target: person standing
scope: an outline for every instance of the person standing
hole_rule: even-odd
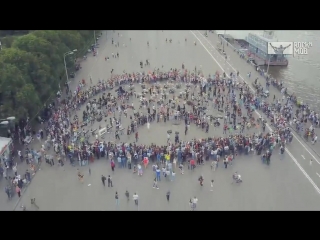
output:
[[[11,190],[9,186],[6,186],[5,189],[5,191],[9,199],[11,199]]]
[[[214,180],[211,180],[211,185],[210,183],[211,187],[210,191],[213,191]]]
[[[196,197],[194,197],[192,203],[193,201],[194,209],[195,210],[196,209],[198,200]]]
[[[101,177],[101,180],[103,184],[103,186],[105,186],[105,182],[106,178],[103,174]]]
[[[311,167],[312,165],[313,160],[311,158],[309,163]]]
[[[160,171],[159,167],[157,167],[156,172],[156,179],[157,181],[161,181],[161,176],[160,178],[161,174],[161,169]]]
[[[17,163],[12,167],[14,168],[12,168],[15,175],[16,177],[17,175]]]
[[[203,186],[203,183],[204,179],[202,175],[201,175],[198,180],[200,184],[200,186]]]
[[[111,168],[113,173],[114,173],[115,165],[114,160],[111,160]]]
[[[154,178],[153,187],[154,188],[159,189],[157,182],[157,178]]]
[[[226,157],[225,157],[223,161],[224,165],[225,165],[225,169],[227,169],[228,163],[228,161]]]
[[[171,176],[171,181],[174,181],[176,174],[174,171],[172,171]]]
[[[284,158],[284,154],[285,150],[283,146],[281,146],[280,149],[280,154],[279,152],[280,156],[280,160],[282,160]]]
[[[166,196],[167,201],[169,202],[170,198],[170,191],[167,191]]]
[[[129,190],[126,190],[125,195],[127,199],[128,202],[129,200],[129,195],[130,195],[128,191]]]
[[[110,175],[108,175],[108,180],[107,178],[108,183],[108,187],[113,187],[113,184],[112,179]]]
[[[119,206],[119,202],[118,193],[116,191],[115,196],[116,206]]]
[[[218,161],[213,160],[211,164],[211,170],[215,171],[216,170],[217,162]]]
[[[180,172],[180,174],[184,174],[183,165],[181,162],[179,166]]]
[[[115,135],[116,141],[117,139],[120,140],[119,132],[117,131],[116,130]]]
[[[7,180],[8,180],[7,173],[7,168],[5,167],[3,171],[3,177]]]
[[[138,205],[138,198],[139,200],[138,194],[134,193],[133,198],[133,199],[135,203],[135,205],[139,206]]]
[[[16,194],[17,192],[19,199],[21,196],[21,190],[17,184],[16,189]]]
[[[138,142],[138,132],[136,132],[135,135],[136,142]]]
[[[26,178],[28,182],[31,182],[31,175],[28,169],[27,169],[25,174],[25,178]]]
[[[23,162],[23,157],[21,151],[19,149],[18,154],[19,157],[21,162]]]

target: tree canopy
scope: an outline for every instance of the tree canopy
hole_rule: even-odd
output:
[[[14,116],[18,119],[29,117],[34,118],[48,100],[50,96],[54,96],[58,90],[59,84],[63,86],[61,76],[65,76],[64,71],[64,53],[75,49],[79,50],[72,56],[67,59],[67,68],[74,68],[74,61],[77,56],[82,56],[89,47],[94,42],[93,35],[93,30],[0,30],[1,49],[0,54],[0,118],[5,118],[10,116]]]

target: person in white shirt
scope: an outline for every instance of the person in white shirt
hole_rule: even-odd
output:
[[[317,141],[317,135],[315,135],[312,141],[312,144],[315,144]]]
[[[171,181],[174,181],[176,173],[173,171],[172,170],[171,177]]]
[[[12,169],[16,177],[17,175],[17,162],[13,167]]]
[[[212,161],[211,166],[211,170],[215,171],[216,170],[217,162],[218,161]]]
[[[138,194],[134,193],[133,195],[133,199],[136,205],[138,205],[138,201],[139,197]]]
[[[143,171],[141,165],[139,164],[137,165],[138,171],[138,176],[142,176],[143,175]]]
[[[162,173],[164,177],[166,174],[166,168],[164,167],[162,167]]]
[[[22,163],[23,160],[23,157],[21,152],[22,151],[18,150],[18,155]]]
[[[196,197],[194,197],[192,202],[193,202],[194,206],[194,210],[196,208],[198,200]]]
[[[184,174],[183,166],[182,162],[179,166],[180,172],[182,174]]]
[[[167,180],[168,179],[169,180],[170,175],[170,171],[167,169],[165,170],[166,176],[168,176]]]
[[[175,170],[176,168],[177,158],[176,157],[173,159],[173,164]]]
[[[309,131],[312,131],[313,129],[313,125],[311,124],[309,128]]]
[[[210,191],[213,191],[214,180],[211,180],[211,185],[210,183],[211,187]]]

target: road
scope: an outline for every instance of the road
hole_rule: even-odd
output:
[[[240,72],[241,79],[249,83],[250,86],[255,79],[261,77],[252,67],[244,61],[232,50],[225,45],[225,50],[228,56],[227,62],[222,55],[218,52],[215,46],[220,42],[217,35],[213,34],[209,34],[209,39],[204,36],[201,32],[197,31],[191,31],[192,35],[199,41],[201,45],[210,56],[214,60],[221,70],[228,72],[233,71],[239,70]],[[310,147],[296,134],[294,134],[294,143],[290,146],[288,146],[287,152],[290,157],[295,163],[309,181],[314,185],[320,186],[320,180],[318,175],[320,170],[320,164],[319,159]],[[270,96],[276,95],[276,98],[280,99],[281,95],[279,91],[271,87],[270,90]],[[252,74],[251,78],[246,77],[248,72],[251,72]],[[314,162],[311,168],[309,163],[311,158]],[[315,186],[315,190],[319,191],[318,187]]]
[[[262,83],[263,85],[265,84],[265,80],[260,76],[257,73],[250,64],[246,63],[245,60],[239,58],[239,55],[235,52],[233,50],[233,46],[229,44],[227,46],[225,43],[225,53],[226,51],[228,58],[228,62],[222,61],[223,56],[219,55],[216,59],[220,59],[221,65],[222,66],[226,66],[223,68],[229,71],[234,69],[231,68],[240,66],[242,70],[243,69],[246,69],[248,71],[252,71],[250,72],[255,73],[254,76],[260,77],[258,82]],[[205,38],[204,42],[205,44],[209,44],[207,49],[216,49],[217,44],[219,44],[220,46],[221,41],[216,34],[209,33],[208,38]],[[320,153],[319,147],[316,145],[318,144],[313,145],[312,146],[311,141],[310,137],[308,142],[302,137],[300,137],[299,140],[304,142],[305,145],[309,146],[309,147],[315,154],[319,159]],[[272,98],[274,94],[278,100],[282,98],[280,91],[276,89],[272,86],[270,86],[270,89],[271,93],[270,98]],[[249,80],[246,76],[247,72],[242,72],[242,75],[247,79],[245,80],[251,83],[253,82],[255,78],[251,77]],[[318,136],[320,132],[320,129],[315,127],[315,131]],[[297,108],[298,107],[294,106],[294,113]],[[296,137],[298,137],[300,133],[296,133]],[[284,85],[287,86],[287,82],[285,82]],[[308,122],[308,127],[310,126],[310,122]],[[204,37],[203,34],[202,37]],[[313,109],[312,106],[311,109]]]
[[[113,176],[114,188],[103,187],[100,179],[102,174],[107,175],[112,174],[109,162],[104,159],[97,160],[90,165],[91,175],[89,175],[88,167],[79,167],[85,176],[83,184],[79,183],[76,176],[77,168],[67,164],[64,169],[43,165],[30,186],[24,194],[21,201],[29,210],[33,209],[29,202],[31,197],[35,197],[41,210],[189,210],[188,200],[195,195],[199,199],[198,210],[319,210],[319,193],[310,182],[314,180],[314,185],[320,184],[320,177],[311,175],[319,165],[315,162],[309,167],[309,149],[305,147],[305,154],[299,142],[294,140],[282,161],[276,150],[273,155],[270,166],[263,165],[259,157],[254,155],[237,157],[234,166],[225,169],[221,166],[213,173],[208,165],[198,167],[193,173],[185,169],[185,175],[177,174],[175,181],[161,181],[159,190],[152,189],[153,172],[148,168],[143,176],[139,177],[130,170],[117,168]],[[79,82],[82,78],[89,79],[90,75],[94,82],[110,77],[110,72],[113,68],[115,74],[120,74],[125,70],[130,73],[140,71],[139,62],[148,59],[152,65],[144,70],[145,72],[157,68],[168,70],[172,68],[181,68],[182,62],[187,69],[201,68],[205,75],[212,74],[226,67],[213,47],[198,31],[115,31],[108,31],[106,42],[104,35],[100,42],[100,46],[97,57],[90,57],[84,62],[75,82]],[[151,129],[139,128],[140,143],[147,144],[154,142],[158,144],[166,144],[166,130],[180,131],[182,139],[209,137],[204,132],[192,126],[187,137],[182,136],[184,125],[171,126],[169,123],[151,124]],[[125,189],[129,191],[131,195],[136,191],[140,198],[139,209],[135,207],[131,199],[128,203],[124,196]],[[231,184],[231,176],[234,171],[241,173],[244,181],[241,185]],[[211,127],[209,136],[221,136],[223,130]],[[202,173],[205,180],[204,185],[201,189],[197,180]],[[116,207],[114,196],[116,190],[119,194],[120,204]],[[171,193],[171,200],[168,204],[164,196],[169,189]],[[214,191],[210,192],[209,180],[215,179]],[[247,72],[246,66],[239,65],[240,74]],[[119,59],[111,58],[112,52],[120,55]],[[115,47],[111,42],[112,37],[115,43],[119,42],[119,47]],[[173,42],[167,44],[165,40],[171,38]],[[126,136],[121,136],[121,141],[127,141]],[[106,56],[110,57],[109,61],[103,60]],[[192,43],[197,40],[197,47]],[[124,127],[128,121],[124,119]],[[107,140],[114,137],[108,135]],[[301,158],[302,152],[306,159]],[[148,48],[147,41],[150,43]]]

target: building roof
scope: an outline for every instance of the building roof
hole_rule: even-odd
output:
[[[235,39],[229,34],[223,34],[224,38],[229,39]]]
[[[264,34],[250,33],[253,35],[257,37],[258,37],[266,42],[276,42],[279,40],[274,37],[274,36],[271,38],[267,38],[262,35]]]

